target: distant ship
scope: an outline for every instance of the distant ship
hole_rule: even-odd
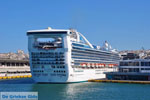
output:
[[[113,71],[114,67],[118,66],[119,60],[119,56],[118,52],[114,49],[112,49],[110,45],[106,42],[105,42],[103,47],[93,45],[80,33],[73,29],[64,30],[60,29],[52,29],[49,27],[48,29],[27,31],[28,39],[28,47],[30,58],[30,64],[32,76],[35,81],[41,83],[62,83],[77,82],[81,82],[86,81],[92,79],[100,79],[105,78],[105,76],[104,72],[108,72]]]

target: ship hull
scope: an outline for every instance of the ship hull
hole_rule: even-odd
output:
[[[73,69],[72,68],[73,72],[69,74],[69,72],[67,76],[61,76],[61,74],[56,74],[54,75],[53,73],[49,73],[49,76],[45,77],[41,75],[42,76],[37,77],[33,77],[34,81],[38,83],[46,83],[44,84],[53,83],[72,83],[87,82],[88,80],[97,79],[102,79],[106,78],[106,74],[105,76],[104,72],[111,72],[115,69],[111,68],[103,68],[99,69]]]

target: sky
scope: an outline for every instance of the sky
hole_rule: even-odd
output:
[[[113,47],[120,51],[121,50],[138,50],[143,47],[146,49],[150,49],[150,0],[0,0],[0,53],[15,52],[19,49],[24,50],[27,54],[28,50],[28,39],[25,33],[29,30],[44,29],[48,27],[51,27],[55,29],[65,29],[72,28],[76,29],[81,33],[93,44],[102,46],[102,45],[106,39]]]

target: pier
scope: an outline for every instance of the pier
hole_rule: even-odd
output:
[[[31,75],[23,75],[21,76],[0,76],[0,80],[6,79],[10,79],[23,78],[31,78],[33,76]]]
[[[101,80],[96,80],[92,79],[94,80],[88,80],[88,82],[96,82],[109,83],[126,83],[139,84],[150,84],[150,81],[142,81],[128,80],[109,80],[105,79]]]

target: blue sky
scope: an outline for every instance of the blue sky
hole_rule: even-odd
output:
[[[62,29],[75,28],[80,32],[93,44],[98,45],[102,45],[105,40],[106,40],[111,44],[113,48],[120,50],[134,50],[141,49],[142,46],[146,49],[150,49],[150,0],[1,0],[0,3],[0,53],[7,52],[16,52],[16,50],[21,49],[28,53],[27,44],[27,40],[26,31],[36,29],[43,29],[49,27]]]

